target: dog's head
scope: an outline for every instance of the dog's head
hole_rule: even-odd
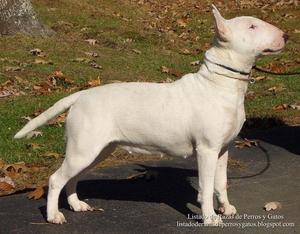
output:
[[[287,34],[282,31],[276,27],[268,23],[256,18],[247,16],[238,17],[228,20],[224,19],[216,7],[212,4],[214,19],[215,19],[216,37],[217,43],[221,46],[229,48],[237,52],[238,53],[250,55],[250,54],[256,57],[260,55],[272,54],[279,53],[283,48],[288,38]]]

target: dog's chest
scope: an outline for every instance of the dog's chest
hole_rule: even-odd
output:
[[[239,104],[235,110],[230,112],[230,115],[228,115],[227,119],[224,125],[223,132],[224,140],[223,138],[224,144],[225,145],[226,145],[236,137],[239,133],[245,121],[245,117],[244,104],[242,103],[240,104]]]

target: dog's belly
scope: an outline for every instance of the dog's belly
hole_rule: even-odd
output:
[[[119,145],[121,146],[120,147],[124,149],[130,153],[145,154],[157,154],[162,156],[167,155],[177,157],[182,157],[186,158],[192,156],[194,151],[192,145],[187,143],[185,144],[181,144],[176,146],[168,147],[164,147],[149,145],[131,145],[124,143]]]

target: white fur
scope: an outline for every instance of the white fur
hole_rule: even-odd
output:
[[[226,172],[228,155],[227,148],[229,142],[237,136],[245,120],[244,103],[244,96],[248,86],[247,82],[230,78],[231,77],[246,77],[238,73],[230,71],[205,60],[198,73],[184,75],[181,79],[175,82],[166,84],[150,83],[124,83],[107,85],[76,93],[61,100],[52,107],[38,117],[29,122],[15,137],[19,138],[25,136],[29,132],[70,107],[66,125],[67,135],[66,157],[61,167],[50,177],[47,210],[47,218],[50,223],[62,223],[66,221],[63,215],[58,209],[58,199],[61,189],[67,184],[68,201],[73,211],[82,211],[93,210],[89,205],[79,200],[76,193],[76,183],[82,171],[102,159],[114,149],[116,145],[121,145],[129,151],[147,153],[161,153],[181,157],[196,155],[198,160],[199,176],[199,191],[198,200],[201,204],[205,225],[218,225],[223,221],[216,214],[213,207],[213,191],[216,193],[221,211],[227,215],[235,214],[237,209],[228,202],[226,186],[227,180]],[[282,31],[267,23],[252,17],[239,17],[226,21],[213,6],[217,34],[212,48],[206,52],[206,57],[210,60],[233,68],[242,71],[249,72],[258,56],[265,53],[264,49],[271,49],[275,52],[281,50],[285,44]],[[254,23],[255,28],[249,28]]]

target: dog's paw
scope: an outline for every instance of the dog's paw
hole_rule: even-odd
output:
[[[219,226],[223,224],[223,222],[220,216],[216,214],[212,214],[214,215],[204,216],[203,215],[203,220],[204,226]]]
[[[78,201],[70,203],[70,207],[73,211],[77,212],[92,211],[95,209],[93,208],[86,203],[82,201],[78,200]]]
[[[66,223],[66,220],[63,214],[64,213],[62,213],[58,211],[57,213],[56,213],[52,216],[53,215],[49,216],[48,215],[47,221],[50,223],[57,224],[61,224]]]
[[[229,205],[219,207],[218,210],[220,213],[227,216],[234,215],[238,212],[237,211],[235,207],[233,205],[229,204]]]

